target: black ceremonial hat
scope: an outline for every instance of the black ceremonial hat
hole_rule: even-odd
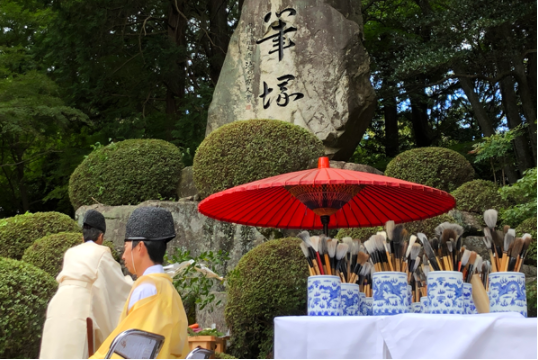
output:
[[[99,230],[103,232],[104,234],[106,231],[106,222],[104,216],[99,212],[95,210],[91,209],[85,213],[83,221],[83,224]]]
[[[176,236],[174,227],[174,223],[172,215],[168,210],[156,207],[142,207],[134,210],[127,221],[125,239],[126,241],[135,240],[158,241],[169,241]]]

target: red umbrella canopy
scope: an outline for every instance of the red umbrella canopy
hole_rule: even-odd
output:
[[[426,186],[380,175],[348,170],[330,168],[328,158],[319,158],[318,168],[279,175],[242,185],[211,195],[200,203],[198,209],[200,213],[217,220],[252,226],[297,229],[323,229],[322,219],[328,222],[328,228],[366,227],[384,225],[389,219],[399,223],[421,220],[439,215],[455,207],[455,199],[446,192]]]

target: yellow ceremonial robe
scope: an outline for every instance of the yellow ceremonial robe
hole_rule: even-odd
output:
[[[187,341],[187,328],[188,324],[186,315],[181,298],[174,287],[170,276],[162,273],[153,273],[142,276],[136,281],[126,302],[122,313],[119,325],[109,336],[94,355],[91,359],[103,359],[106,355],[114,338],[123,331],[131,329],[137,329],[165,336],[165,340],[157,359],[185,358],[189,351]],[[134,289],[143,282],[149,282],[155,285],[158,294],[137,301],[129,311],[129,299]]]
[[[94,346],[96,350],[118,324],[124,304],[132,287],[132,280],[124,278],[120,264],[114,260],[109,248],[92,242],[87,242],[69,249],[65,254],[62,270],[56,279],[59,284],[58,290],[48,305],[40,352],[40,358],[60,358],[64,359],[73,358],[79,359],[88,357],[87,330],[86,318],[92,318],[94,331]]]

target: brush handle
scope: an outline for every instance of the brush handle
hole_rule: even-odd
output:
[[[517,260],[518,262],[518,258],[512,257],[511,257],[508,263],[507,270],[508,271],[515,271]]]
[[[314,260],[313,263],[314,266],[313,267],[316,275],[321,275],[317,260]]]
[[[490,260],[492,267],[492,272],[498,272],[497,265],[494,257],[492,252],[491,251],[490,249]]]
[[[330,258],[329,258],[328,254],[324,254],[325,261],[327,273],[328,275],[332,275],[331,270],[330,262]]]
[[[319,268],[320,274],[321,275],[325,275],[324,271],[323,270],[323,264],[320,257],[319,252],[316,252],[316,255]]]
[[[483,284],[480,278],[479,274],[474,274],[471,279],[472,289],[472,297],[476,308],[478,313],[490,313],[490,305],[488,296]]]
[[[386,253],[387,259],[389,266],[390,271],[394,271],[394,269],[392,263],[391,255],[387,252]]]
[[[514,271],[520,272],[520,271],[525,259],[525,255],[521,257],[519,255],[518,258],[518,262],[516,266],[516,270]]]

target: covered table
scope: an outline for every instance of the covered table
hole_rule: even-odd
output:
[[[496,313],[498,314],[454,315],[405,314],[395,316],[347,317],[275,317],[274,355],[276,359],[283,358],[448,358],[537,358],[537,318],[524,318],[519,313]]]

